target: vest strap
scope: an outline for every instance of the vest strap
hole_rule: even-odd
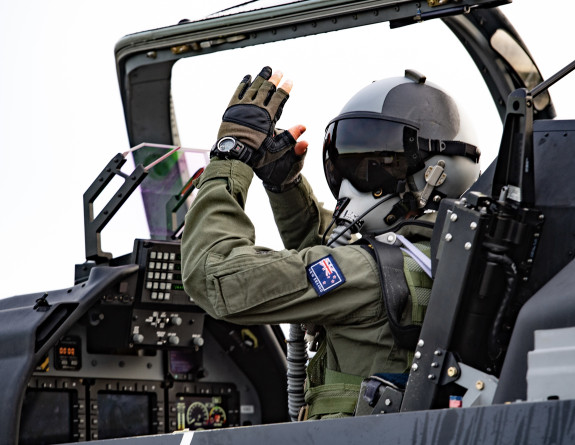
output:
[[[380,274],[380,281],[382,289],[383,301],[385,306],[390,327],[392,333],[396,344],[401,348],[411,350],[415,350],[421,329],[421,326],[413,324],[405,326],[400,325],[401,318],[406,305],[409,300],[410,291],[406,279],[404,271],[404,257],[402,252],[398,247],[389,245],[381,242],[374,238],[367,238],[374,249]]]

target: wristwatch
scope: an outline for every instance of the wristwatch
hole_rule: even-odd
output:
[[[210,157],[216,156],[222,159],[237,159],[246,162],[250,158],[251,150],[235,138],[230,136],[226,136],[218,140],[210,152]]]

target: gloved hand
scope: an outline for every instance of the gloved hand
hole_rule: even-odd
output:
[[[289,149],[284,151],[282,156],[260,167],[253,168],[256,175],[262,180],[264,187],[273,192],[282,192],[288,190],[298,184],[301,180],[301,171],[303,167],[306,153],[305,151],[300,155],[296,154],[295,145],[295,138],[294,143]],[[279,134],[287,133],[293,138],[291,131],[284,131]],[[306,127],[301,127],[300,134],[304,132]]]
[[[263,182],[265,187],[273,191],[283,191],[296,185],[301,178],[300,174],[307,145],[304,141],[297,144],[299,148],[295,154],[296,140],[306,129],[302,126],[297,126],[287,131],[276,131],[275,125],[280,117],[291,90],[291,82],[287,82],[278,89],[276,86],[281,78],[281,73],[275,74],[271,80],[271,67],[264,67],[252,84],[250,75],[245,76],[235,92],[223,116],[218,135],[218,141],[212,150],[211,155],[230,159],[238,159],[250,165]]]

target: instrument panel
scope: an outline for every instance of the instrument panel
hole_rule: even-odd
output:
[[[68,443],[166,433],[185,430],[215,429],[263,423],[259,386],[264,379],[250,374],[250,355],[257,359],[262,352],[253,347],[253,339],[238,334],[239,330],[208,317],[182,289],[179,242],[136,240],[130,261],[139,264],[138,272],[112,287],[106,288],[99,299],[67,333],[56,342],[38,363],[27,385],[20,417],[19,445]]]

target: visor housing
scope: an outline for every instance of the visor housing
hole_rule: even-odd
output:
[[[355,188],[363,192],[378,192],[384,195],[396,193],[400,182],[413,173],[422,168],[422,163],[418,151],[418,127],[410,122],[386,117],[376,113],[364,112],[355,112],[342,115],[330,122],[327,127],[324,139],[323,155],[324,171],[329,187],[337,200],[342,179],[347,178]]]

